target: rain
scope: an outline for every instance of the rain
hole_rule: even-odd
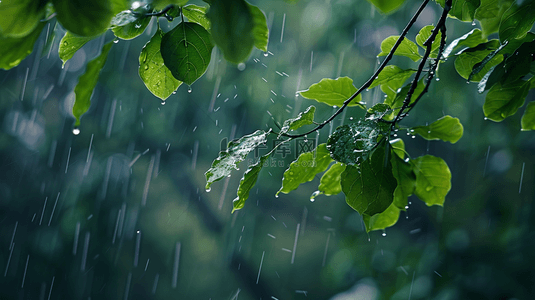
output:
[[[290,193],[277,195],[285,169],[311,144],[317,147],[340,125],[353,123],[363,118],[365,111],[357,107],[350,107],[314,135],[291,141],[287,149],[278,148],[264,167],[243,209],[231,213],[236,192],[244,171],[277,144],[272,136],[248,156],[235,172],[205,189],[205,173],[230,141],[260,129],[277,131],[286,119],[293,118],[310,105],[316,105],[315,122],[322,122],[338,109],[304,98],[298,93],[324,78],[350,77],[357,87],[364,83],[378,66],[381,40],[400,32],[421,1],[408,1],[394,16],[377,13],[368,1],[275,1],[252,1],[268,16],[270,32],[267,53],[254,48],[246,62],[235,65],[227,61],[215,46],[206,74],[189,87],[184,83],[164,102],[149,92],[138,75],[140,50],[158,28],[154,19],[139,38],[114,44],[80,126],[74,126],[74,89],[88,62],[98,55],[103,44],[114,39],[112,32],[89,42],[63,66],[58,54],[59,42],[65,31],[55,20],[45,27],[32,53],[16,68],[0,71],[0,269],[1,299],[124,299],[280,299],[465,299],[469,294],[481,299],[529,299],[535,297],[533,285],[535,214],[532,203],[535,198],[535,139],[531,131],[520,132],[519,116],[497,123],[485,119],[481,108],[485,98],[455,72],[453,59],[444,63],[429,92],[401,124],[406,127],[428,124],[447,113],[462,120],[464,137],[454,145],[397,133],[413,156],[430,154],[445,159],[452,173],[452,188],[443,207],[429,207],[412,195],[397,224],[382,231],[366,232],[362,216],[346,204],[343,193],[327,196],[318,191],[321,174]],[[473,28],[471,23],[452,23],[448,31],[452,39]],[[377,88],[363,93],[363,103],[377,103],[383,93]],[[422,14],[434,23],[442,10],[434,2]],[[393,62],[408,69],[411,62],[397,58]],[[159,23],[166,32],[168,22],[162,18]],[[532,90],[526,101],[535,100]],[[414,40],[416,29],[407,35]]]

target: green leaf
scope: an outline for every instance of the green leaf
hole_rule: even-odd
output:
[[[340,106],[357,91],[353,84],[353,80],[348,77],[340,77],[336,79],[323,78],[319,83],[312,84],[306,91],[299,91],[301,96],[307,99],[312,99],[330,106]],[[356,98],[352,100],[348,106],[356,106],[365,107],[360,103],[361,99],[360,93]]]
[[[497,64],[492,65],[491,68],[487,67],[487,64],[492,61],[493,58],[502,50],[503,50],[506,45],[507,44],[503,44],[495,50],[489,53],[481,62],[477,63],[473,66],[467,81],[471,81],[473,77],[474,76],[479,73],[483,70],[485,70],[485,73],[481,73],[484,77],[489,70]]]
[[[161,42],[161,55],[165,63],[175,78],[189,85],[192,84],[205,73],[211,58],[211,51],[213,47],[210,40],[210,33],[203,27],[196,23],[188,22],[186,23],[182,22],[173,29],[164,35]]]
[[[499,82],[494,85],[489,91],[486,96],[485,102],[483,106],[483,110],[486,117],[491,120],[497,122],[501,122],[507,117],[513,115],[522,106],[529,91],[530,85],[528,81],[519,80],[505,85]]]
[[[113,18],[111,22],[112,26],[112,30],[116,37],[126,40],[130,40],[142,34],[150,22],[151,17],[145,17],[143,13],[149,12],[148,6],[145,6],[134,11],[130,10],[123,11],[118,14]]]
[[[284,173],[281,187],[277,194],[277,195],[281,192],[287,194],[293,190],[297,189],[300,184],[313,180],[318,173],[325,171],[332,161],[325,144],[319,144],[315,151],[302,153],[298,158],[298,159],[291,163],[288,169]]]
[[[236,210],[242,209],[244,206],[246,200],[248,199],[250,191],[256,183],[260,172],[265,163],[268,158],[272,153],[275,148],[267,154],[261,157],[258,162],[250,166],[245,172],[240,182],[237,192],[237,197],[233,201],[233,208],[232,213]]]
[[[347,204],[362,215],[367,215],[372,216],[386,210],[393,203],[393,194],[397,184],[392,172],[392,166],[388,157],[385,160],[385,154],[389,155],[390,151],[385,151],[385,142],[371,155],[371,158],[361,163],[359,167],[347,166],[342,174],[341,185],[346,198]]]
[[[504,69],[505,67],[504,73],[508,74],[503,77],[502,83],[507,83],[515,81],[522,78],[530,72],[531,63],[534,59],[535,51],[535,41],[533,41],[524,43],[511,55],[505,60]]]
[[[386,104],[393,108],[394,110],[399,109],[401,108],[410,89],[412,84],[412,82],[404,86],[395,96],[396,97],[387,97],[384,102]],[[423,91],[425,87],[424,80],[423,78],[418,81],[418,82],[416,87],[411,97],[410,103],[412,104],[418,97]]]
[[[71,32],[67,31],[61,40],[59,44],[58,54],[64,65],[67,61],[73,57],[73,55],[89,41],[93,39],[93,37],[83,37],[75,35]]]
[[[369,215],[363,215],[363,220],[366,227],[366,231],[369,232],[375,230],[383,230],[388,227],[390,227],[396,224],[399,218],[400,213],[400,209],[393,203],[383,212],[370,217]]]
[[[28,56],[33,51],[34,45],[40,35],[45,23],[42,23],[32,31],[29,35],[22,38],[0,37],[0,68],[8,70],[20,64],[20,62]]]
[[[429,25],[424,27],[423,27],[418,34],[415,39],[417,44],[423,48],[425,51],[426,47],[424,45],[424,44],[431,36],[433,32],[434,27],[433,25]],[[432,58],[436,58],[438,54],[438,50],[440,46],[441,37],[442,33],[439,31],[435,39],[431,45],[431,52],[430,57]]]
[[[304,112],[300,112],[298,116],[297,117],[293,119],[289,119],[284,122],[282,127],[278,135],[278,139],[279,138],[284,134],[288,132],[288,131],[295,130],[303,126],[308,125],[313,123],[314,115],[316,109],[315,106],[310,105]]]
[[[514,0],[481,0],[481,5],[476,9],[475,17],[480,23],[484,36],[487,36],[498,31],[501,19],[504,12],[510,7]]]
[[[254,46],[262,51],[267,52],[268,41],[269,33],[266,21],[266,18],[263,12],[257,7],[248,3],[247,4],[251,13],[253,20],[254,25],[252,33],[254,40]]]
[[[212,183],[222,179],[231,175],[231,171],[234,169],[238,170],[238,164],[243,161],[250,152],[260,145],[265,143],[267,140],[267,136],[271,131],[266,132],[262,130],[258,130],[251,134],[246,135],[237,140],[231,141],[228,145],[227,150],[220,152],[218,157],[214,160],[210,169],[205,173],[206,179],[206,189],[209,190]]]
[[[319,183],[318,189],[321,194],[328,196],[339,194],[342,190],[341,183],[340,184],[342,172],[345,170],[345,165],[341,163],[334,163],[323,175],[320,180],[320,185]]]
[[[425,155],[417,158],[410,161],[413,167],[414,172],[416,176],[416,185],[414,193],[421,200],[425,202],[428,206],[437,205],[442,206],[445,200],[447,194],[451,188],[451,173],[445,161],[440,158],[429,155]]]
[[[139,74],[145,85],[152,94],[163,100],[167,99],[182,83],[182,82],[174,78],[174,77],[170,70],[165,66],[164,61],[160,52],[160,48],[162,37],[164,34],[162,30],[158,28],[158,30],[147,44],[143,48],[140,54],[139,61]]]
[[[357,123],[353,123],[338,127],[330,136],[327,143],[327,148],[330,152],[333,159],[348,165],[356,165],[360,164],[368,158],[371,153],[378,145],[382,140],[389,136],[390,132],[390,124],[371,120],[362,120]]]
[[[397,66],[393,65],[388,65],[378,75],[370,86],[369,89],[373,88],[379,85],[387,84],[391,81],[400,82],[399,87],[414,73],[416,72],[416,70],[410,69],[402,69]]]
[[[0,37],[21,38],[30,34],[38,27],[40,20],[44,18],[46,9],[46,3],[49,1],[43,0],[2,0],[0,3]],[[2,47],[6,47],[3,44]]]
[[[211,25],[209,20],[206,16],[207,7],[203,7],[195,5],[187,5],[182,8],[182,12],[184,16],[188,19],[189,22],[192,22],[197,23],[202,26],[206,29],[209,30],[211,29]]]
[[[111,3],[109,0],[94,0],[90,1],[82,0],[52,0],[57,14],[56,16],[58,20],[65,29],[77,35],[90,37],[98,35],[104,32],[109,28],[111,20],[114,16]]]
[[[472,71],[476,65],[484,60],[493,50],[481,50],[479,51],[466,51],[460,54],[456,59],[454,64],[456,69],[460,76],[468,80],[472,73]],[[499,54],[490,59],[479,72],[471,77],[469,81],[476,82],[480,81],[491,68],[496,65],[500,63],[503,59],[503,55]]]
[[[390,139],[390,144],[394,153],[399,157],[402,159],[404,159],[406,154],[404,141],[402,139],[398,138],[395,139],[391,140]]]
[[[393,111],[388,104],[379,103],[377,104],[376,104],[372,107],[368,109],[365,115],[365,119],[368,120],[373,120],[379,122],[381,119],[386,120],[392,120],[393,118]]]
[[[109,42],[104,45],[99,56],[92,60],[88,63],[84,74],[79,77],[78,82],[74,90],[76,96],[73,108],[73,114],[76,119],[75,125],[76,127],[80,125],[80,117],[89,109],[91,102],[91,96],[97,83],[101,71],[106,61],[113,42]]]
[[[476,10],[480,5],[480,0],[453,0],[452,7],[448,16],[456,18],[462,21],[473,21]]]
[[[535,102],[529,102],[524,113],[521,120],[522,131],[524,131],[535,130]]]
[[[519,39],[524,37],[528,31],[532,28],[535,21],[535,0],[523,0],[520,5],[516,0],[503,15],[499,27],[499,37],[502,42],[513,39]]]
[[[419,49],[417,45],[413,42],[405,38],[403,40],[393,55],[403,56],[407,57],[411,59],[416,62],[423,57],[419,54]],[[381,51],[383,51],[377,55],[379,56],[387,56],[399,38],[399,36],[391,36],[382,41],[381,46]]]
[[[221,0],[213,2],[208,11],[207,16],[212,24],[211,33],[216,45],[221,49],[226,60],[236,64],[245,61],[248,57],[254,45],[255,41],[253,34],[253,30],[255,26],[254,20],[250,10],[247,4],[244,0]]]
[[[445,49],[443,53],[443,57],[449,57],[452,52],[462,46],[471,48],[488,41],[488,39],[484,37],[480,29],[475,28],[469,32],[458,38],[452,41]]]
[[[385,14],[389,14],[394,12],[401,7],[401,5],[406,1],[404,0],[366,0],[375,6],[380,12]]]
[[[414,193],[416,180],[416,176],[414,173],[412,165],[404,160],[405,159],[399,157],[399,151],[394,148],[393,151],[393,155],[391,155],[392,172],[395,179],[396,179],[397,185],[393,195],[394,197],[393,204],[400,209],[405,210],[408,203],[408,197]]]
[[[152,4],[156,10],[161,10],[165,8],[166,6],[171,5],[180,6],[180,7],[185,5],[190,0],[151,0]]]
[[[412,128],[411,132],[413,135],[418,134],[427,140],[441,140],[449,142],[453,144],[457,142],[461,138],[463,134],[463,127],[458,118],[454,118],[448,115],[446,115],[429,125],[425,126],[417,126]]]

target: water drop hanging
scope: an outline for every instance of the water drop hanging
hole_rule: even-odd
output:
[[[78,128],[74,128],[72,132],[73,132],[74,135],[79,135],[80,133],[80,129]]]

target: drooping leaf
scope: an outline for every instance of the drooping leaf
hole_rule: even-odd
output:
[[[368,109],[365,115],[365,120],[372,120],[378,122],[382,120],[391,120],[393,117],[392,110],[389,105],[381,103],[377,103],[379,104],[376,104],[372,107]]]
[[[334,163],[323,175],[320,180],[320,183],[318,187],[318,191],[322,194],[329,196],[338,194],[342,191],[341,182],[340,184],[342,173],[345,169],[345,165],[341,163]]]
[[[226,177],[230,176],[232,169],[238,169],[238,164],[243,161],[250,152],[260,145],[265,143],[267,140],[267,136],[270,131],[266,132],[262,130],[258,130],[251,134],[246,135],[237,140],[231,141],[228,145],[227,150],[220,152],[218,157],[214,160],[210,169],[205,173],[206,179],[206,189],[209,190],[212,183]]]
[[[268,40],[269,34],[265,16],[263,12],[257,7],[248,3],[247,4],[251,13],[253,20],[254,25],[252,33],[254,40],[254,46],[260,50],[267,52]]]
[[[68,31],[67,31],[61,40],[59,44],[58,54],[64,65],[68,60],[72,58],[74,54],[88,42],[94,38],[92,37],[84,37],[75,35]]]
[[[304,112],[300,112],[296,118],[286,120],[283,124],[283,125],[279,133],[278,138],[279,138],[284,134],[292,130],[295,130],[303,126],[308,125],[313,123],[314,115],[316,109],[315,106],[310,105]]]
[[[519,80],[505,85],[499,82],[494,85],[489,91],[486,96],[485,102],[483,106],[483,110],[486,117],[491,120],[497,122],[503,121],[507,117],[513,115],[523,105],[528,92],[529,92],[530,85],[528,81]]]
[[[121,12],[120,14],[128,14],[129,18],[125,16],[124,20],[118,20],[117,17],[119,14],[112,20],[112,30],[116,37],[126,40],[130,40],[135,38],[143,33],[150,22],[151,17],[147,17],[143,16],[143,12],[148,12],[149,8],[145,6],[134,11],[129,10]]]
[[[454,17],[462,21],[473,21],[476,10],[480,5],[480,0],[453,0],[452,7],[449,13],[449,16]]]
[[[521,125],[522,131],[535,130],[535,102],[529,102],[524,113],[521,120]]]
[[[481,0],[481,5],[477,9],[475,14],[475,18],[480,22],[482,30],[484,36],[487,36],[498,31],[501,19],[504,12],[510,7],[514,0]]]
[[[44,18],[46,9],[47,0],[4,0],[0,2],[0,37],[21,38],[30,34],[38,27],[40,20]],[[3,44],[2,47],[6,47]]]
[[[243,208],[245,203],[249,196],[250,191],[256,183],[260,172],[266,161],[273,152],[275,148],[274,149],[265,155],[264,155],[254,164],[248,167],[243,176],[240,182],[237,192],[237,197],[233,201],[233,208],[232,212]]]
[[[318,173],[325,171],[332,161],[325,144],[320,144],[314,151],[302,153],[297,160],[291,163],[289,168],[284,173],[281,187],[277,194],[277,195],[281,192],[286,194],[298,188],[300,184],[313,180]]]
[[[490,69],[491,68],[497,65],[493,63],[490,68],[486,65],[491,62],[506,45],[507,44],[502,44],[502,45],[485,56],[482,61],[481,61],[473,66],[471,71],[468,77],[468,81],[471,81],[474,76],[478,74],[485,69],[485,73],[480,74],[484,76]]]
[[[449,142],[453,144],[457,142],[461,138],[463,134],[463,127],[458,118],[454,118],[448,115],[442,117],[429,125],[425,126],[417,126],[412,128],[411,132],[413,135],[417,134],[421,136],[427,140],[441,140]]]
[[[157,32],[153,36],[149,42],[144,46],[140,54],[139,61],[139,74],[145,85],[151,93],[163,100],[167,99],[182,83],[174,77],[170,70],[165,66],[164,61],[160,52],[160,46],[162,38],[164,34],[162,30],[158,28]]]
[[[504,72],[507,74],[502,81],[505,84],[515,81],[522,78],[530,72],[530,67],[534,59],[535,53],[535,41],[533,41],[524,43],[511,55],[505,60],[504,68],[505,68]]]
[[[379,11],[385,14],[389,14],[394,12],[401,7],[401,5],[406,1],[404,0],[366,0],[375,6]]]
[[[462,46],[463,47],[470,47],[468,48],[474,47],[480,44],[488,41],[488,39],[484,37],[480,29],[474,28],[469,32],[458,38],[452,41],[445,49],[443,53],[443,57],[449,57],[452,52]]]
[[[396,224],[399,218],[400,210],[393,202],[386,210],[381,213],[371,216],[367,215],[363,215],[363,219],[367,232],[375,230],[383,230],[388,227],[390,227]]]
[[[414,172],[416,176],[416,185],[414,193],[417,197],[429,206],[436,205],[442,206],[445,200],[447,194],[451,188],[451,173],[445,161],[440,158],[429,155],[425,155],[417,158],[410,161],[413,167]]]
[[[513,39],[519,39],[524,37],[528,31],[532,28],[535,21],[535,1],[533,0],[525,0],[523,1],[515,1],[505,12],[502,17],[499,28],[499,37],[502,42]]]
[[[457,71],[460,76],[466,79],[469,78],[475,65],[483,61],[493,50],[482,50],[478,51],[466,51],[460,54],[456,59],[454,64]],[[484,66],[478,73],[473,75],[470,79],[471,81],[476,82],[480,81],[489,70],[494,66],[500,63],[503,59],[503,55],[499,54],[488,61]]]
[[[40,35],[45,23],[42,23],[34,29],[30,34],[22,38],[0,37],[0,68],[8,70],[20,64],[20,62],[28,56],[33,51],[34,45]]]
[[[386,123],[369,120],[363,120],[356,123],[352,123],[338,127],[330,136],[327,143],[327,148],[330,152],[332,158],[338,161],[351,166],[360,164],[367,159],[373,150],[377,147],[380,142],[390,134],[390,124]]]
[[[254,20],[247,3],[243,0],[219,0],[212,3],[207,13],[207,16],[211,23],[211,33],[216,45],[221,49],[226,60],[236,64],[245,61],[248,57],[254,45],[255,41],[253,34],[254,27]]]
[[[110,0],[95,0],[91,1],[81,0],[51,0],[57,13],[56,17],[63,27],[76,35],[89,37],[99,35],[108,29],[114,15],[112,6]]]
[[[203,7],[191,4],[187,5],[182,8],[182,12],[189,22],[192,22],[197,23],[204,27],[205,29],[210,30],[211,26],[209,19],[206,16],[207,7]]]
[[[434,27],[433,25],[429,25],[424,27],[419,31],[419,32],[415,39],[417,44],[423,48],[425,51],[426,47],[424,45],[424,44],[431,36],[433,32]],[[440,46],[440,44],[442,33],[439,31],[435,39],[431,45],[431,52],[430,57],[432,58],[436,58],[438,54],[438,50]],[[435,29],[438,30],[440,29]]]
[[[353,80],[348,77],[340,77],[336,79],[323,78],[319,83],[312,84],[307,90],[299,92],[301,96],[307,99],[312,99],[330,106],[342,106],[345,100],[351,97],[357,90],[353,84]],[[360,103],[361,99],[360,93],[356,98],[351,101],[348,106],[356,106],[365,107]]]
[[[416,178],[412,165],[403,159],[399,157],[397,150],[393,147],[393,153],[391,156],[392,171],[393,175],[396,180],[397,184],[396,188],[394,191],[394,197],[393,204],[401,210],[405,210],[408,202],[408,197],[414,193]]]
[[[413,42],[406,38],[405,37],[393,55],[403,56],[407,57],[411,59],[416,62],[423,57],[419,54],[419,49],[417,45]],[[383,51],[377,55],[379,56],[386,56],[391,50],[399,38],[399,36],[391,36],[382,41],[381,46],[381,51]]]
[[[370,86],[369,89],[373,88],[373,87],[385,84],[391,81],[401,82],[399,85],[399,87],[414,73],[417,71],[413,69],[402,69],[397,66],[393,65],[388,65],[382,70]]]
[[[81,117],[90,107],[92,94],[97,83],[101,71],[104,66],[113,42],[109,42],[104,45],[99,56],[92,60],[88,63],[84,74],[79,77],[78,82],[74,90],[75,94],[75,102],[73,108],[73,114],[76,119],[75,126],[79,126]]]
[[[372,216],[386,210],[393,203],[393,194],[397,184],[392,172],[392,167],[389,157],[385,158],[385,154],[389,156],[391,151],[385,149],[385,141],[371,156],[371,158],[361,163],[358,167],[348,165],[342,174],[341,181],[342,190],[345,195],[347,204],[362,215],[367,215]]]
[[[402,139],[398,138],[394,139],[392,139],[390,140],[390,144],[392,148],[392,150],[396,155],[402,159],[405,159],[405,153],[406,153],[405,149],[405,145]]]
[[[203,27],[196,23],[188,22],[186,23],[182,22],[173,29],[165,34],[162,38],[160,50],[165,64],[169,69],[175,78],[189,85],[192,84],[205,73],[211,58],[211,51],[213,47],[210,40],[210,33]]]

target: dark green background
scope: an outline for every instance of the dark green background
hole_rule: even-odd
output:
[[[229,137],[239,137],[259,129],[274,128],[274,120],[280,123],[315,104],[317,121],[327,118],[334,109],[294,95],[325,77],[349,76],[358,87],[374,72],[382,39],[400,32],[419,5],[419,1],[408,1],[393,16],[380,15],[367,1],[314,1],[292,3],[281,1],[251,1],[266,13],[270,34],[267,56],[255,49],[241,72],[214,51],[207,73],[192,86],[191,94],[185,84],[161,106],[160,100],[149,93],[137,74],[139,51],[156,30],[153,22],[141,37],[114,45],[95,91],[90,111],[83,116],[80,136],[72,135],[74,120],[71,114],[74,87],[88,60],[97,56],[102,43],[112,39],[112,33],[88,43],[62,70],[56,47],[64,31],[53,25],[42,33],[31,56],[15,69],[0,72],[0,299],[195,299],[237,299],[283,299],[531,299],[535,297],[535,212],[532,207],[534,192],[535,138],[534,132],[520,132],[520,113],[499,124],[484,120],[482,109],[484,97],[455,72],[452,58],[440,66],[439,80],[402,125],[408,126],[425,125],[446,114],[462,119],[465,136],[456,144],[430,142],[401,134],[412,157],[429,154],[444,158],[452,171],[452,188],[443,207],[427,207],[413,195],[407,214],[402,213],[397,225],[382,232],[365,233],[360,215],[346,205],[342,194],[308,201],[320,178],[276,199],[284,170],[296,156],[294,148],[285,157],[276,153],[273,167],[264,168],[243,210],[230,214],[238,183],[246,164],[229,179],[215,183],[207,194],[203,175]],[[432,2],[408,35],[412,40],[421,27],[437,22],[441,10]],[[331,130],[364,114],[359,108],[349,108],[346,113],[321,131],[318,141],[325,142]],[[448,20],[448,40],[452,40],[474,28],[470,23]],[[368,106],[380,101],[382,96],[376,88],[362,95]],[[150,162],[155,157],[145,207],[142,203]],[[176,245],[180,242],[180,256],[175,288],[173,278]],[[401,67],[413,66],[408,58],[393,59]],[[298,223],[300,228],[293,265],[292,251]],[[138,263],[135,267],[136,238],[140,243]],[[54,37],[51,51],[45,42],[47,38]],[[86,163],[91,140],[91,163]],[[77,251],[73,254],[74,238],[78,238]],[[171,29],[162,18],[163,31]],[[84,248],[88,253],[82,270]],[[156,276],[159,280],[154,294],[153,289]]]

